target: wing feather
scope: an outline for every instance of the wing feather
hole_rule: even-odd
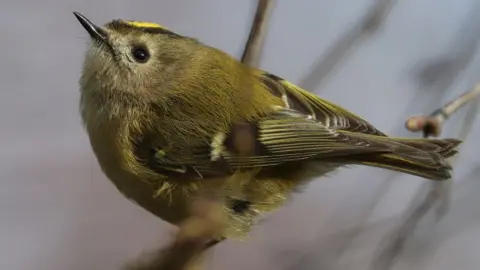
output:
[[[262,71],[260,73],[261,80],[268,89],[274,94],[283,98],[286,102],[286,107],[296,110],[307,115],[310,115],[317,120],[322,122],[325,126],[330,128],[381,136],[387,136],[378,130],[365,120],[358,116],[339,106],[317,96],[273,74]]]

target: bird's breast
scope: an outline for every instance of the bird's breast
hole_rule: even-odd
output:
[[[85,119],[86,127],[89,137],[91,146],[94,153],[102,170],[107,177],[123,195],[143,208],[160,218],[173,224],[179,224],[187,215],[187,211],[185,198],[179,197],[173,193],[168,196],[155,196],[155,195],[161,180],[154,177],[145,172],[145,168],[135,159],[133,148],[133,136],[137,135],[132,133],[128,121],[121,121],[118,119],[112,118],[108,120],[99,121],[101,117],[94,119]]]

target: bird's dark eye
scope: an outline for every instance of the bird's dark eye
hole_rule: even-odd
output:
[[[132,48],[132,54],[135,60],[140,63],[144,63],[148,61],[150,57],[150,55],[147,49],[143,47],[140,47],[136,46]]]

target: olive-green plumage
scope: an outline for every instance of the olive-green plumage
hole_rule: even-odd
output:
[[[209,189],[222,199],[229,218],[229,227],[218,236],[231,237],[246,235],[258,215],[280,207],[290,193],[312,178],[323,175],[345,165],[357,164],[384,168],[436,180],[449,179],[451,168],[445,160],[456,153],[456,148],[460,141],[453,139],[408,139],[388,137],[359,116],[314,95],[270,73],[246,66],[227,54],[191,38],[179,35],[161,26],[151,23],[115,20],[102,27],[95,26],[80,14],[75,14],[92,38],[86,57],[81,78],[81,114],[94,152],[103,171],[124,195],[166,221],[177,224],[187,217],[189,201],[201,190]]]

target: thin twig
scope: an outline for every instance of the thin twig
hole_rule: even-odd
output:
[[[418,132],[422,131],[425,138],[430,137],[438,137],[441,133],[444,124],[448,118],[452,115],[459,109],[470,102],[474,100],[480,95],[480,84],[477,84],[473,89],[459,96],[453,100],[449,102],[442,107],[436,110],[428,116],[415,116],[411,117],[406,121],[405,125],[407,129],[413,132]]]
[[[258,66],[260,59],[261,52],[264,39],[265,35],[266,35],[267,23],[270,17],[271,11],[273,8],[275,0],[259,0],[253,22],[251,28],[248,40],[245,44],[244,50],[241,59],[242,62],[247,64],[251,66]]]
[[[355,44],[365,37],[373,35],[382,25],[386,19],[397,0],[375,0],[376,3],[372,6],[364,17],[353,28],[349,30],[336,42],[330,47],[324,55],[304,78],[300,80],[299,85],[306,89],[313,90],[317,88],[326,77],[330,74],[352,49]]]

